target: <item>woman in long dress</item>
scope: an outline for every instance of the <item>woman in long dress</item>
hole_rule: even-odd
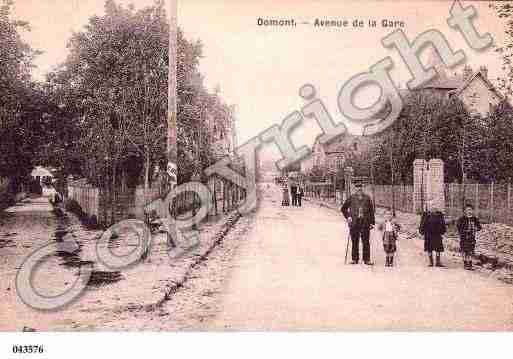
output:
[[[289,190],[288,182],[286,181],[284,181],[282,187],[282,206],[288,206],[290,205]]]

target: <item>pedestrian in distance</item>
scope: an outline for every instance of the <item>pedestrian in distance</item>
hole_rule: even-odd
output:
[[[282,206],[288,206],[290,205],[289,198],[289,190],[288,185],[286,181],[284,181],[282,185]]]
[[[298,184],[297,191],[297,204],[300,208],[302,205],[302,198],[304,194],[302,187],[299,185]]]
[[[419,233],[424,236],[424,251],[427,252],[429,263],[429,267],[433,267],[435,265],[438,267],[445,267],[441,262],[441,253],[444,252],[443,240],[443,236],[446,232],[447,229],[445,221],[444,214],[432,204],[430,209],[424,212],[422,216],[419,228]],[[433,252],[436,252],[436,265],[433,261]]]
[[[292,182],[290,189],[292,204],[292,206],[296,206],[298,205],[297,198],[297,184],[293,183]]]
[[[476,243],[476,233],[482,229],[479,219],[474,215],[474,209],[471,204],[467,204],[465,207],[463,216],[458,219],[457,224],[457,228],[460,240],[460,250],[462,253],[465,270],[473,270],[472,257],[474,255]]]
[[[377,228],[382,232],[383,247],[386,256],[386,260],[385,267],[392,267],[394,262],[394,255],[397,250],[398,231],[400,230],[400,226],[393,217],[391,210],[386,210],[384,214],[384,222],[379,224]]]
[[[366,265],[374,265],[370,258],[370,230],[374,227],[375,223],[374,205],[370,197],[363,192],[363,185],[360,181],[355,183],[356,193],[352,195],[346,200],[341,208],[341,211],[346,219],[349,227],[352,246],[352,260],[351,264],[358,264],[359,260],[359,243],[361,239],[363,250],[363,260]]]

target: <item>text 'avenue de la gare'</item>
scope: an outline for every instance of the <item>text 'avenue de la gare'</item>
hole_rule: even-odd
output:
[[[391,19],[353,19],[335,18],[337,19],[329,18],[316,18],[312,21],[299,21],[293,18],[284,19],[266,18],[257,18],[257,26],[268,27],[295,27],[299,25],[308,25],[317,28],[364,28],[368,27],[373,28],[405,28],[405,23],[403,20]]]

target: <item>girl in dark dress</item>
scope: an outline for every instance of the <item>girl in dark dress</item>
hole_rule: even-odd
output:
[[[443,240],[443,236],[446,232],[447,229],[443,213],[435,208],[431,210],[423,213],[419,229],[420,234],[424,235],[424,251],[428,253],[429,263],[430,268],[434,265],[433,260],[433,252],[436,252],[436,267],[445,267],[441,262],[440,253],[444,251]]]
[[[474,216],[473,211],[473,206],[468,203],[465,207],[465,214],[458,219],[457,226],[460,239],[460,249],[462,253],[464,262],[464,268],[468,270],[473,270],[472,265],[472,255],[474,254],[476,242],[476,232],[481,230],[482,227],[478,218]]]

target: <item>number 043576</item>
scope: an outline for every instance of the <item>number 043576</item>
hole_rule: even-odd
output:
[[[13,354],[40,354],[44,353],[44,349],[42,345],[13,345],[12,350]]]

